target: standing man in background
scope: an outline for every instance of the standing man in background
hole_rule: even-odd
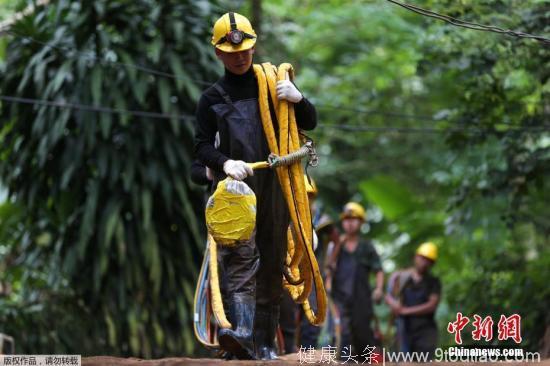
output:
[[[359,204],[352,201],[345,205],[341,216],[343,235],[331,254],[327,271],[327,280],[331,295],[340,312],[343,353],[361,355],[367,346],[379,346],[371,326],[371,321],[374,315],[372,300],[380,302],[383,296],[383,289],[384,277],[380,259],[374,247],[370,241],[360,236],[360,229],[366,218],[365,209]],[[375,274],[375,288],[372,292],[369,281],[370,274]]]
[[[413,267],[394,273],[391,277],[389,283],[390,290],[385,298],[393,313],[396,317],[397,332],[399,351],[404,352],[429,352],[432,359],[437,343],[437,328],[434,317],[441,295],[441,284],[439,279],[431,274],[430,270],[437,260],[438,252],[436,245],[429,241],[420,245],[416,251]]]

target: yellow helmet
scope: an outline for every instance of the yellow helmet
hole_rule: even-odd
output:
[[[244,51],[250,49],[255,45],[257,37],[255,32],[249,20],[242,15],[233,12],[229,12],[220,17],[216,22],[213,29],[213,34],[211,42],[214,46],[224,52],[230,53]]]
[[[343,211],[340,216],[341,221],[342,220],[348,218],[358,218],[364,221],[366,218],[366,214],[365,210],[361,204],[354,202],[348,202],[344,207]]]
[[[306,188],[306,192],[309,196],[310,195],[316,196],[318,192],[315,182],[313,179],[304,174],[304,179]]]
[[[436,245],[434,243],[430,242],[425,242],[418,247],[415,254],[420,255],[433,261],[437,261],[436,260],[438,256],[438,249]]]

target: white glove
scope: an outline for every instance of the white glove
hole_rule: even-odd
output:
[[[223,168],[225,174],[236,180],[242,181],[248,176],[252,176],[254,173],[252,168],[248,164],[241,160],[228,160],[224,163]]]
[[[279,99],[284,99],[290,102],[294,103],[298,103],[303,99],[303,95],[301,93],[291,81],[287,80],[281,80],[277,82],[277,95]]]

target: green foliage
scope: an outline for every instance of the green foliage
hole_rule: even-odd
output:
[[[501,314],[520,313],[523,317],[524,346],[536,350],[550,320],[545,309],[550,302],[550,293],[541,278],[548,278],[548,239],[550,224],[546,202],[550,199],[548,182],[550,162],[548,146],[548,111],[550,95],[545,88],[549,81],[548,66],[550,51],[538,42],[470,31],[445,31],[441,26],[432,24],[429,31],[437,36],[426,38],[423,47],[425,54],[419,72],[437,88],[445,87],[435,78],[452,79],[455,84],[457,97],[453,108],[448,110],[451,124],[467,128],[482,128],[485,132],[476,134],[452,133],[447,138],[448,145],[459,153],[451,178],[456,193],[449,201],[453,214],[448,223],[449,232],[462,239],[458,247],[468,254],[461,268],[450,267],[445,277],[449,283],[448,303],[467,311],[489,314],[498,319]],[[498,20],[503,26],[536,34],[547,34],[550,9],[547,4],[512,1],[476,2],[458,5],[455,1],[432,2],[436,9],[482,23],[494,23]],[[543,132],[534,128],[547,127]],[[457,276],[460,282],[450,279]],[[472,292],[478,295],[472,299]]]
[[[390,220],[394,220],[400,216],[411,213],[415,206],[411,195],[406,188],[401,185],[390,177],[382,176],[376,176],[361,183],[360,187],[365,197],[371,202],[379,207]]]
[[[550,292],[543,282],[550,274],[548,263],[550,223],[548,219],[549,183],[549,49],[538,42],[455,27],[434,19],[423,17],[383,1],[366,1],[352,4],[344,1],[317,2],[277,1],[267,5],[272,27],[263,27],[282,39],[269,39],[275,49],[276,61],[290,61],[297,67],[298,85],[317,106],[321,125],[336,125],[330,129],[322,126],[313,133],[321,155],[321,167],[310,171],[316,179],[325,208],[334,214],[350,199],[361,201],[368,206],[369,223],[365,228],[381,253],[387,270],[409,265],[416,246],[427,239],[440,245],[440,259],[434,269],[443,281],[443,301],[438,312],[442,346],[453,342],[444,329],[457,313],[491,315],[498,321],[500,314],[520,313],[523,317],[524,347],[534,350],[550,321],[545,310],[550,302]],[[492,24],[535,34],[548,35],[549,2],[528,2],[516,0],[474,1],[426,0],[413,3],[441,13],[484,24]],[[353,132],[340,125],[350,126],[436,128],[447,129],[446,133]],[[282,56],[280,45],[288,44],[288,53]]]
[[[0,179],[7,186],[11,199],[20,211],[18,233],[4,247],[6,258],[18,258],[5,270],[4,279],[14,282],[14,292],[5,300],[10,309],[1,311],[2,331],[16,336],[20,352],[130,355],[150,357],[192,352],[195,346],[192,328],[192,296],[203,239],[201,227],[202,189],[193,186],[189,180],[193,132],[192,121],[175,118],[168,120],[138,117],[122,113],[98,113],[74,109],[4,103],[0,107]],[[204,1],[168,1],[160,2],[119,0],[86,2],[57,1],[16,23],[12,30],[40,42],[35,42],[23,37],[10,37],[0,87],[0,93],[59,102],[78,103],[122,109],[152,111],[173,115],[192,114],[202,87],[195,81],[212,79],[219,71],[208,42],[216,3]],[[176,75],[172,78],[151,74],[131,65],[150,68]],[[12,215],[3,212],[1,219],[9,219]]]
[[[0,0],[0,9],[2,10],[0,14],[0,21],[4,21],[11,17],[17,9],[17,5],[21,2],[14,0]]]
[[[527,196],[529,190],[544,190],[544,183],[541,179],[548,171],[548,150],[545,141],[548,135],[539,131],[526,129],[530,127],[548,127],[548,113],[549,93],[543,89],[549,83],[547,69],[550,51],[536,41],[514,39],[490,34],[468,31],[459,33],[439,32],[437,37],[426,39],[424,46],[426,53],[420,73],[433,75],[453,77],[457,86],[457,97],[459,104],[450,112],[451,122],[464,127],[480,127],[486,129],[485,133],[473,136],[456,133],[449,137],[450,145],[462,150],[472,146],[489,151],[501,148],[497,159],[488,161],[481,179],[488,180],[476,188],[476,181],[467,182],[463,189],[480,192],[508,194],[511,204],[512,218],[521,212],[520,201]],[[489,22],[492,18],[487,13],[489,3],[502,9],[499,19],[506,15],[506,26],[534,33],[544,34],[548,29],[547,18],[550,13],[550,8],[544,4],[525,7],[524,2],[510,1],[499,1],[494,4],[490,2],[478,2],[462,6],[460,10],[466,18],[472,17],[481,22]],[[439,6],[454,9],[450,2],[441,1]],[[464,43],[471,46],[460,48]],[[431,82],[439,85],[435,79]]]

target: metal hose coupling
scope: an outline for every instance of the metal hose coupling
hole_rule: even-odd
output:
[[[319,163],[319,159],[317,154],[313,140],[309,139],[310,140],[307,140],[305,145],[308,149],[308,157],[309,155],[308,165],[312,167],[317,167]]]
[[[308,165],[312,166],[314,167],[318,165],[318,157],[312,140],[308,140],[300,149],[294,152],[289,154],[282,157],[272,153],[268,157],[268,161],[271,168],[276,168],[278,167],[291,165],[297,162],[306,157],[308,157]]]

